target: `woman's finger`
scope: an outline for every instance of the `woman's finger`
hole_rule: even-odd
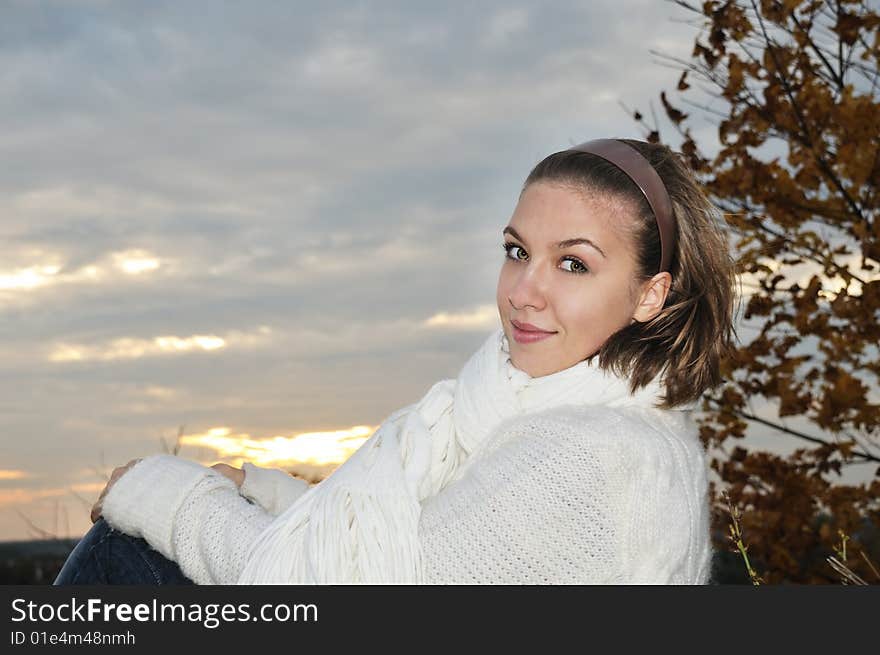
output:
[[[240,488],[244,480],[245,474],[244,470],[239,468],[233,467],[224,463],[218,463],[210,467],[217,471],[234,482]]]

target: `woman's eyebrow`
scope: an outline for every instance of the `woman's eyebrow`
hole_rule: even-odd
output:
[[[580,237],[561,241],[556,245],[560,249],[568,248],[574,245],[587,245],[592,247],[600,253],[605,259],[607,257],[600,247],[591,240],[587,238]],[[514,228],[508,226],[503,229],[503,234],[509,234],[521,242],[525,243],[525,240],[518,234]]]

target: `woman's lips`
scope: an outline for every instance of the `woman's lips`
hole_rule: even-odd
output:
[[[532,343],[543,340],[554,335],[556,332],[532,331],[520,329],[516,324],[511,323],[513,330],[513,336],[515,341],[519,343]]]

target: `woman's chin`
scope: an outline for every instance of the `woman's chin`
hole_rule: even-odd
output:
[[[511,364],[517,369],[526,373],[533,378],[545,375],[543,368],[527,361],[522,361],[522,359],[513,355],[511,357]]]

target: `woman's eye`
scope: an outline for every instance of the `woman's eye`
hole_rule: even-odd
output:
[[[508,258],[517,261],[523,261],[527,254],[522,247],[510,242],[506,242],[502,246]],[[587,267],[579,259],[572,257],[567,257],[562,263],[569,263],[573,266],[570,268],[563,268],[565,271],[576,274],[583,274],[588,272]]]
[[[575,273],[586,273],[588,269],[586,267],[580,260],[573,258],[568,258],[564,260],[564,263],[571,263],[573,267],[569,269],[567,268],[564,270]]]
[[[507,257],[517,260],[521,259],[518,254],[511,255],[511,251],[515,250],[518,252],[525,252],[520,246],[509,242],[505,242],[502,246],[506,253]]]

